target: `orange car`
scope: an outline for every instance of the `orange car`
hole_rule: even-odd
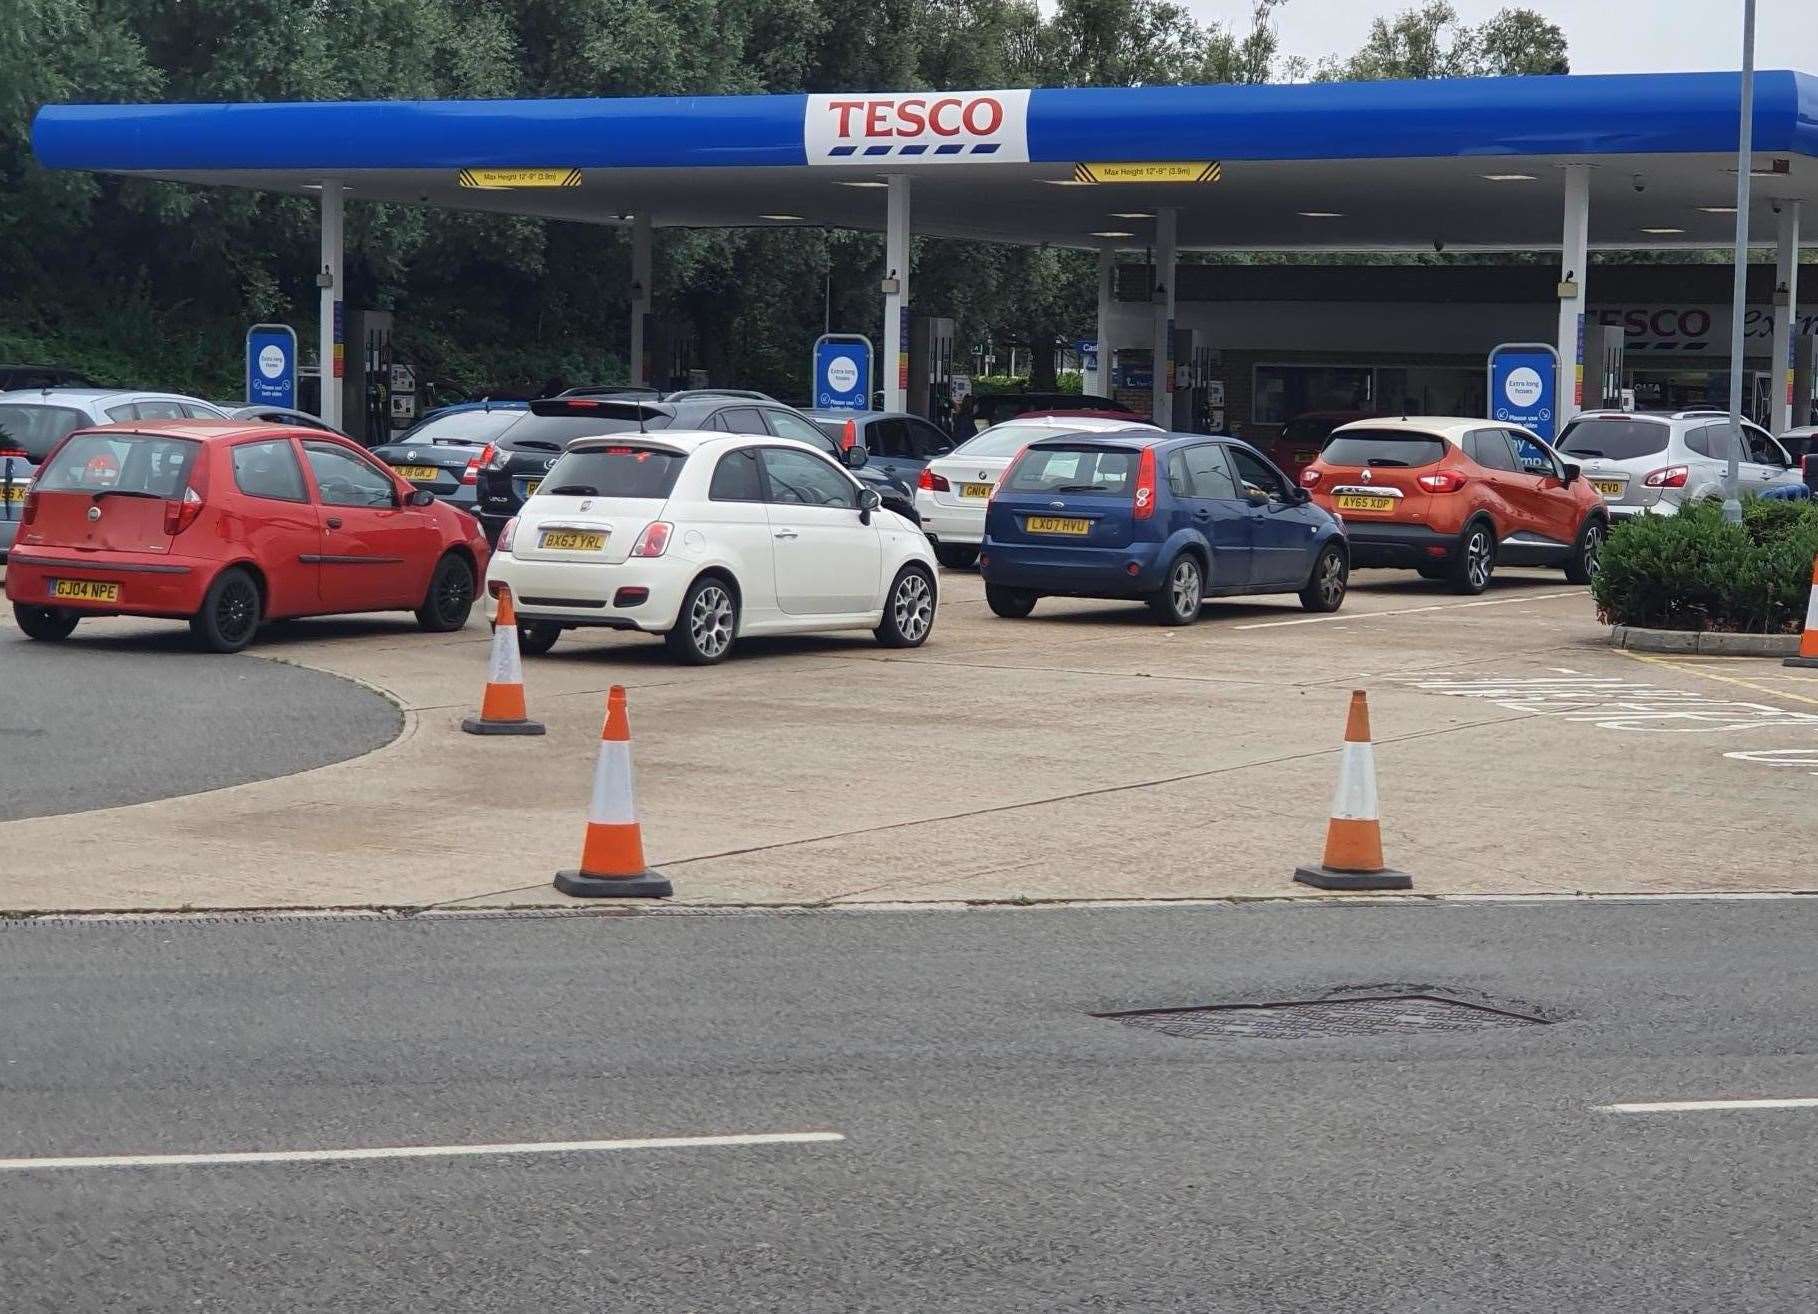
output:
[[[1354,566],[1414,567],[1424,578],[1449,580],[1458,591],[1477,595],[1487,587],[1496,565],[1558,565],[1573,583],[1586,583],[1595,572],[1609,525],[1601,496],[1582,478],[1579,466],[1565,461],[1534,434],[1516,425],[1459,417],[1370,418],[1335,429],[1317,459],[1302,472],[1301,481],[1318,504],[1344,519]]]

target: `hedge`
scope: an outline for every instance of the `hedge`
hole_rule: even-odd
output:
[[[1818,547],[1818,501],[1745,500],[1742,525],[1725,523],[1720,504],[1705,501],[1670,516],[1638,515],[1616,526],[1605,546],[1591,590],[1604,623],[1663,629],[1763,633],[1799,632],[1804,619]]]

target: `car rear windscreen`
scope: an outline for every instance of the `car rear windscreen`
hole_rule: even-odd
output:
[[[23,449],[33,462],[41,462],[54,444],[73,430],[91,422],[80,410],[52,405],[11,403],[0,405],[0,447]]]
[[[1668,425],[1652,420],[1596,417],[1576,420],[1566,428],[1557,450],[1566,455],[1594,458],[1599,457],[1618,461],[1650,457],[1666,451],[1670,432]]]
[[[663,429],[671,423],[671,416],[663,413],[646,413],[641,423],[634,413],[561,416],[547,416],[525,413],[496,440],[508,450],[521,449],[559,451],[576,438]],[[633,412],[637,408],[623,408]]]
[[[38,474],[36,486],[40,492],[111,492],[169,499],[180,496],[201,445],[193,440],[134,434],[82,434],[70,440]]]
[[[1030,448],[1016,465],[1006,486],[1007,491],[1055,493],[1122,493],[1130,490],[1141,455],[1131,449],[1083,446],[1044,446]]]
[[[1435,463],[1445,455],[1446,443],[1440,438],[1409,433],[1398,429],[1353,429],[1334,434],[1322,450],[1319,458],[1329,465],[1367,467],[1418,467]]]
[[[949,455],[956,458],[989,457],[1012,457],[1035,440],[1059,436],[1055,427],[1050,425],[1004,423],[965,441]]]
[[[502,409],[490,411],[463,411],[430,419],[394,441],[416,443],[467,443],[482,445],[494,439],[510,425],[524,417],[525,412],[517,409]]]
[[[666,499],[687,459],[683,454],[641,447],[589,447],[564,454],[543,478],[538,493],[551,495],[640,499]]]

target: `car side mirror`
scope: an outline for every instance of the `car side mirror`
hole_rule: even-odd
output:
[[[882,497],[875,488],[865,488],[860,491],[858,503],[861,512],[868,514],[878,509],[882,503]]]
[[[1563,470],[1562,485],[1568,487],[1582,476],[1582,468],[1580,464],[1565,461],[1562,465]]]
[[[864,446],[856,444],[846,450],[844,454],[845,464],[850,468],[856,469],[864,467],[868,463],[869,455],[868,451]]]
[[[1311,491],[1304,487],[1296,485],[1293,490],[1292,501],[1296,504],[1303,505],[1311,502]]]
[[[432,505],[436,501],[434,493],[426,489],[412,489],[405,498],[405,504],[410,506],[423,507]]]

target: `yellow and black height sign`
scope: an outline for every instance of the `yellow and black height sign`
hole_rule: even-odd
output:
[[[488,167],[461,168],[457,176],[461,188],[490,189],[543,188],[570,188],[582,186],[582,171],[576,168],[520,167],[510,168]]]
[[[1106,184],[1206,184],[1219,182],[1222,172],[1220,161],[1168,161],[1079,163],[1075,165],[1074,178],[1077,182]]]

